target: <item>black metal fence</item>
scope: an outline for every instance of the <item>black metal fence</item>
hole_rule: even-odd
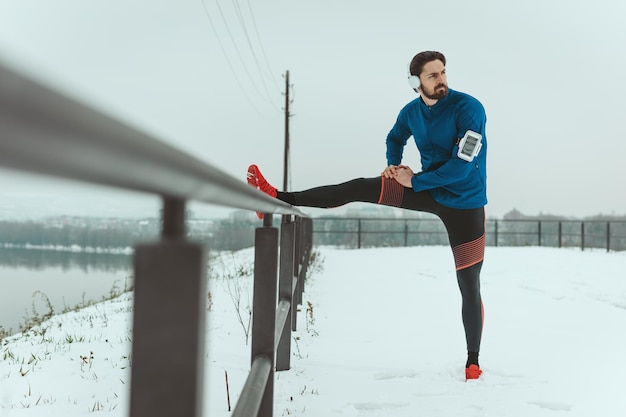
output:
[[[534,246],[559,247],[575,247],[583,250],[595,248],[617,251],[626,250],[626,221],[566,220],[491,220],[486,221],[487,246]],[[316,245],[331,245],[354,248],[371,247],[388,247],[430,245],[448,245],[447,233],[443,224],[439,219],[433,218],[410,219],[396,218],[386,219],[370,218],[321,217],[315,219],[314,232]]]
[[[188,200],[266,213],[263,227],[256,228],[251,370],[234,411],[235,416],[271,416],[273,412],[273,371],[289,369],[291,330],[295,328],[295,305],[301,301],[312,236],[311,220],[296,208],[268,196],[179,150],[105,115],[12,70],[0,62],[0,166],[41,174],[159,195],[163,202],[161,235],[154,241],[136,246],[134,256],[134,297],[130,415],[158,417],[199,417],[203,415],[204,345],[205,337],[207,248],[203,244],[187,239],[185,211]],[[272,226],[272,213],[282,214],[281,230]]]

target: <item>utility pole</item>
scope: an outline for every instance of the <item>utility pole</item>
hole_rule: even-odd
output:
[[[283,191],[288,191],[288,170],[289,148],[289,116],[290,118],[289,109],[289,70],[287,70],[285,77],[285,134],[284,157],[284,164],[283,187]]]

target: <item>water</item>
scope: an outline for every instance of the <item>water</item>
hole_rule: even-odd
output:
[[[116,291],[132,287],[132,257],[127,254],[107,254],[35,249],[5,248],[0,247],[0,329],[17,331],[26,318],[33,316],[33,308],[41,315],[48,313],[48,299],[53,307],[56,314],[66,309],[91,300],[98,301]]]

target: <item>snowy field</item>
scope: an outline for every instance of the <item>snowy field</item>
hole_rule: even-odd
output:
[[[626,253],[543,248],[488,248],[482,276],[485,322],[480,362],[484,373],[479,381],[464,381],[465,344],[460,315],[460,296],[455,279],[451,250],[445,246],[404,248],[348,250],[317,248],[324,268],[310,277],[298,318],[298,330],[294,335],[292,370],[276,374],[275,416],[414,417],[487,416],[626,417],[626,295]],[[15,416],[31,417],[104,415],[127,416],[129,403],[132,296],[126,294],[117,299],[54,318],[25,335],[16,335],[2,342],[0,354],[0,417]],[[236,401],[248,371],[250,346],[246,344],[247,310],[251,297],[252,250],[245,250],[213,262],[210,285],[205,416],[228,416],[224,372],[228,372],[232,403]],[[242,323],[236,313],[233,300],[239,300]]]

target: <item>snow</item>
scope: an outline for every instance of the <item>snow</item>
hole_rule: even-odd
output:
[[[352,249],[316,248],[322,260],[322,269],[312,274],[307,283],[292,347],[292,370],[276,373],[275,416],[340,416],[344,417],[413,416],[625,416],[626,338],[626,253],[531,247],[519,248],[488,247],[482,276],[485,322],[480,360],[484,373],[478,381],[464,381],[465,344],[460,315],[460,300],[449,247]],[[112,300],[54,318],[28,333],[5,339],[0,354],[0,416],[77,416],[90,415],[127,416],[129,404],[132,293]],[[244,326],[251,293],[250,272],[254,252],[247,249],[211,262],[210,309],[208,313],[205,416],[228,416],[225,377],[227,371],[232,404],[236,402],[250,366],[250,346],[246,344],[244,327],[235,312],[233,296],[239,297]]]

